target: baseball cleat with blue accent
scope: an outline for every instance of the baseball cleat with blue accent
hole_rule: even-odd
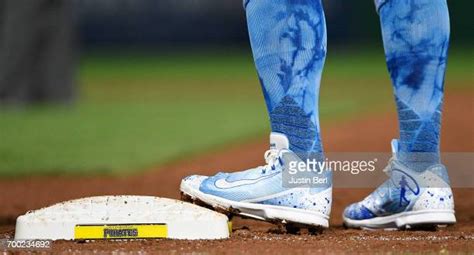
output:
[[[182,180],[180,188],[184,197],[195,202],[202,203],[219,211],[251,218],[290,225],[327,228],[332,199],[332,186],[331,182],[320,187],[305,187],[285,188],[283,184],[283,172],[287,170],[288,160],[295,160],[296,154],[289,150],[289,141],[285,135],[278,133],[270,133],[270,149],[265,154],[266,165],[244,171],[231,173],[219,173],[211,177],[195,175],[186,177]]]
[[[398,150],[398,140],[392,140],[392,148],[394,155],[384,171],[391,177],[386,181],[362,201],[349,205],[345,210],[343,214],[344,226],[351,228],[374,229],[402,229],[422,227],[434,227],[453,224],[456,222],[454,211],[454,203],[452,191],[450,187],[446,168],[442,164],[437,164],[429,167],[425,170],[420,172],[414,171],[395,158]]]

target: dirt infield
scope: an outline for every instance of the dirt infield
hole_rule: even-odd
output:
[[[288,234],[274,225],[262,222],[234,218],[234,230],[230,239],[221,241],[142,240],[122,242],[95,241],[91,242],[76,242],[58,241],[53,244],[53,251],[59,251],[82,253],[99,252],[124,252],[129,251],[159,253],[206,253],[285,254],[291,252],[298,253],[359,253],[363,252],[390,253],[425,252],[443,253],[448,252],[474,253],[474,189],[455,189],[457,225],[436,231],[368,231],[346,230],[342,227],[341,212],[347,204],[359,200],[369,193],[370,189],[335,189],[331,218],[331,228],[318,235],[304,234]],[[15,218],[29,210],[49,205],[60,201],[95,195],[122,194],[150,195],[179,198],[178,188],[180,179],[190,173],[211,174],[223,169],[237,170],[263,164],[263,153],[268,147],[266,137],[256,141],[246,142],[179,162],[171,163],[136,176],[120,177],[66,177],[62,176],[36,177],[25,179],[0,180],[0,238],[12,238]],[[321,127],[326,151],[389,151],[389,143],[392,138],[397,136],[397,124],[395,112],[382,116],[374,116],[334,123]],[[443,151],[458,152],[474,151],[473,93],[453,94],[448,93],[443,121],[442,146]]]

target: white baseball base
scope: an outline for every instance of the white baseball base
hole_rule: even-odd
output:
[[[208,209],[184,202],[171,199],[147,196],[99,196],[73,200],[60,203],[44,208],[30,212],[17,218],[15,234],[15,239],[40,239],[63,240],[100,239],[131,239],[154,238],[187,239],[191,240],[202,239],[223,239],[229,237],[229,226],[227,216]]]

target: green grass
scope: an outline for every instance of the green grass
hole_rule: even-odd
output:
[[[82,60],[79,73],[80,97],[73,106],[45,106],[16,109],[0,109],[0,176],[15,176],[53,174],[127,174],[195,154],[201,151],[223,147],[229,143],[242,141],[269,132],[265,106],[249,52],[242,50],[194,52],[159,54],[124,52],[118,54],[88,54]],[[391,87],[385,67],[383,55],[381,51],[364,51],[357,54],[336,51],[329,55],[323,79],[320,107],[322,121],[332,121],[369,112],[382,112],[393,106]],[[472,84],[472,55],[455,50],[451,55],[447,79],[447,88],[455,90],[470,88]]]
[[[202,102],[198,103],[184,102],[163,102],[159,103],[143,102],[127,102],[99,104],[94,102],[84,102],[71,109],[42,108],[20,112],[10,112],[2,114],[2,141],[0,157],[2,175],[18,175],[34,173],[103,173],[113,171],[131,171],[148,167],[161,162],[214,145],[225,143],[265,128],[265,122],[259,120],[263,112],[254,110],[260,107],[252,102],[246,105],[234,102]]]

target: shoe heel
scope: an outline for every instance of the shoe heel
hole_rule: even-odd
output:
[[[401,216],[396,219],[396,224],[399,229],[408,228],[406,229],[421,228],[423,229],[428,228],[432,228],[436,229],[436,227],[446,225],[451,225],[456,223],[456,219],[454,213],[454,211],[450,210],[427,210],[425,211],[417,211]]]
[[[428,188],[424,190],[424,191],[417,200],[413,207],[412,206],[411,211],[442,210],[454,210],[454,200],[451,188],[448,187],[444,188]]]

